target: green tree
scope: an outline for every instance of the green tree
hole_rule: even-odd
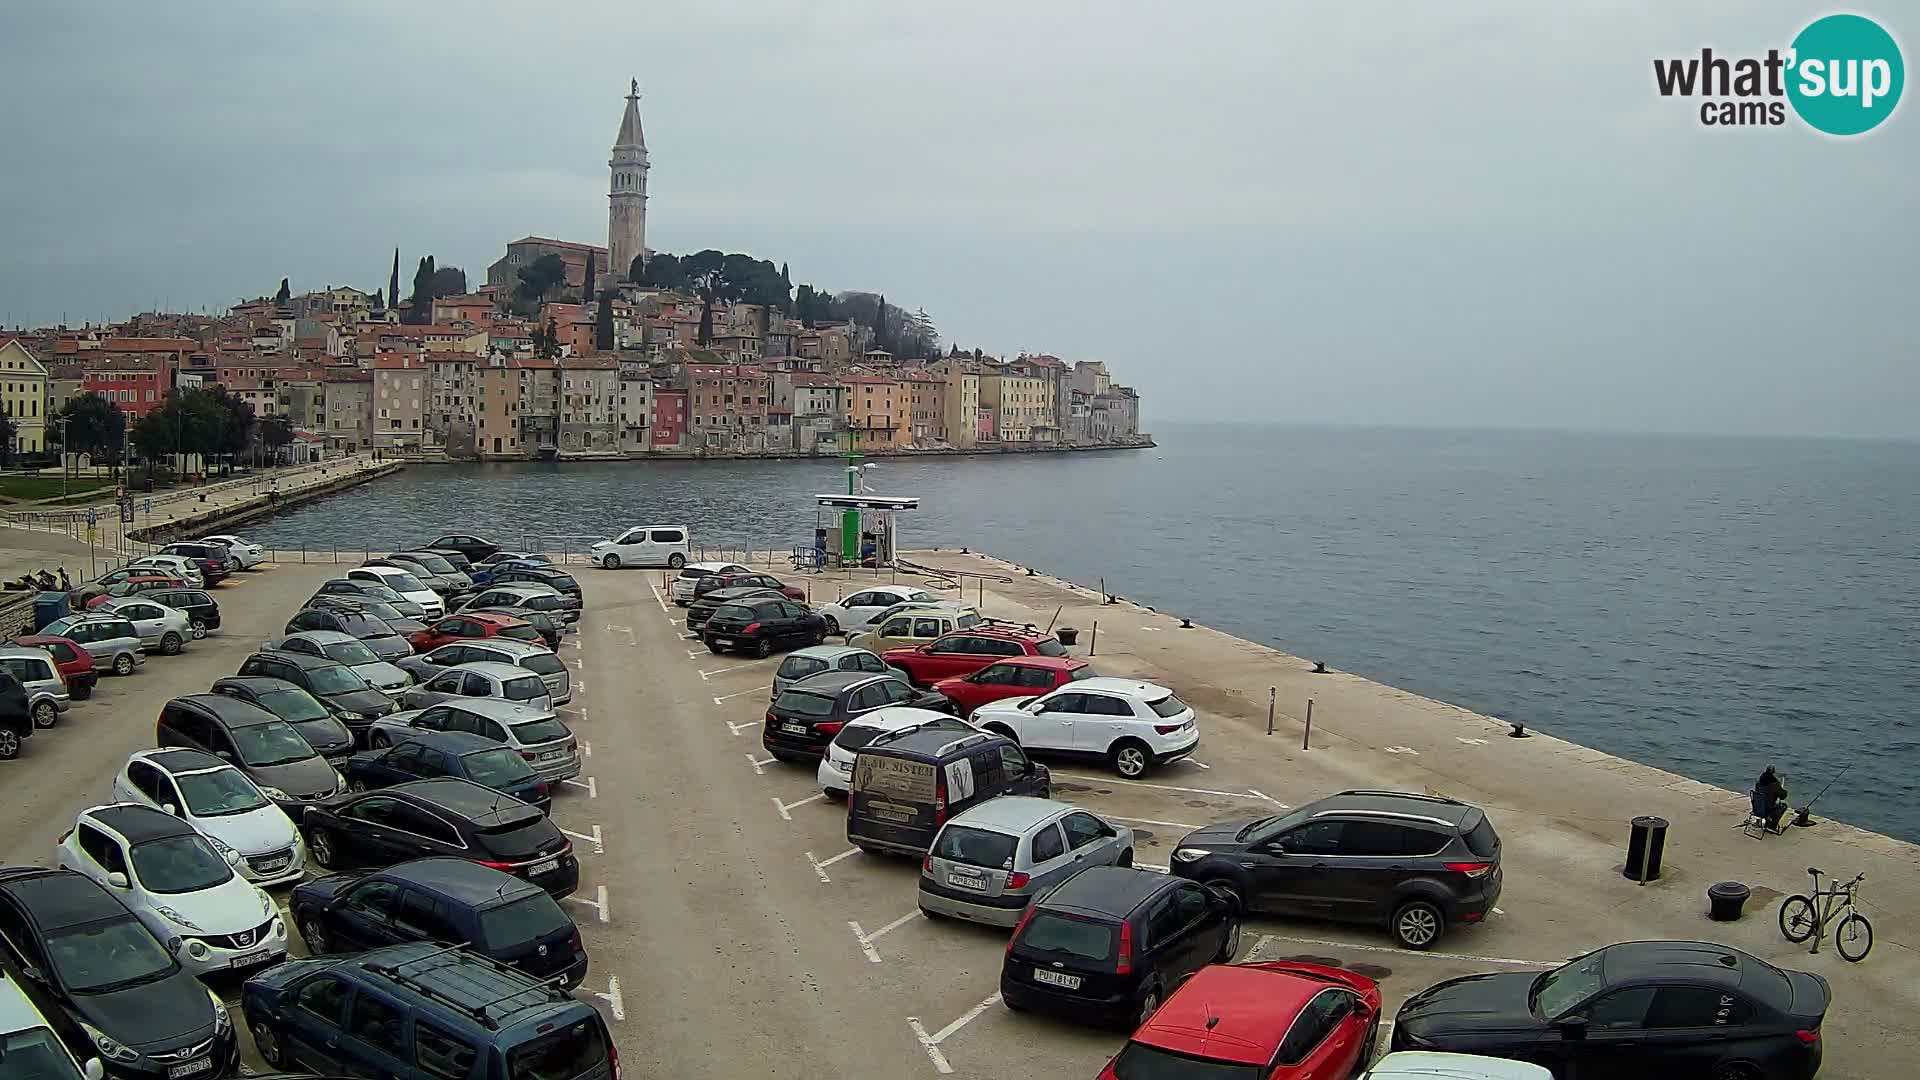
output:
[[[582,303],[591,302],[596,298],[596,281],[597,259],[590,256],[586,263],[582,293]]]
[[[387,297],[390,302],[395,305],[399,304],[400,290],[399,267],[399,248],[395,247],[387,293]]]
[[[463,295],[469,290],[465,272],[460,268],[453,265],[436,269],[430,280],[430,288],[429,305],[432,300],[449,296]]]
[[[56,414],[55,423],[63,433],[64,452],[89,454],[97,461],[103,457],[116,461],[126,429],[126,417],[120,406],[96,392],[87,392],[71,400]]]
[[[180,430],[176,425],[177,417],[164,405],[150,411],[135,422],[129,433],[129,440],[133,449],[144,461],[151,463],[178,452],[180,441]]]
[[[514,289],[517,310],[528,315],[535,313],[551,292],[565,282],[566,268],[564,260],[558,254],[548,254],[540,257],[532,263],[518,271],[519,280]]]
[[[561,352],[555,319],[549,317],[544,327],[536,326],[531,335],[535,356],[550,359],[558,358]]]
[[[610,352],[615,350],[615,338],[613,314],[613,304],[614,294],[610,291],[597,299],[595,321],[595,348],[602,352]]]
[[[17,434],[17,427],[12,417],[4,414],[0,414],[0,463],[11,465],[14,457]]]
[[[276,463],[281,461],[280,453],[283,448],[292,442],[294,437],[292,425],[286,416],[274,415],[260,420],[258,426],[260,441],[268,452],[269,459]]]
[[[378,310],[384,310],[385,306],[384,295],[383,290],[377,288],[373,295],[372,308]]]
[[[281,281],[277,292],[274,299],[277,304],[286,304],[290,299],[290,283],[288,278],[283,277]]]

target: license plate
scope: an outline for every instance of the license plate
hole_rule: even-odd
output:
[[[238,968],[250,966],[266,962],[273,954],[268,950],[258,950],[233,957],[229,961],[229,968]]]
[[[288,865],[290,858],[281,858],[259,863],[256,869],[262,873],[272,873],[280,871]]]
[[[568,754],[567,750],[562,749],[558,750],[543,751],[540,755],[540,760],[549,760],[561,758]]]
[[[1081,977],[1059,973],[1044,969],[1036,968],[1033,972],[1034,982],[1057,986],[1067,989],[1079,989],[1082,983]]]
[[[809,728],[803,724],[787,722],[780,725],[783,731],[794,734],[808,734]]]
[[[734,643],[730,638],[714,638],[714,644],[721,647],[731,647]]]
[[[989,888],[988,882],[982,878],[948,874],[948,884],[953,887],[971,891],[986,892]]]
[[[168,1067],[166,1076],[171,1080],[211,1072],[214,1063],[212,1057],[202,1059]]]
[[[549,859],[532,865],[528,867],[528,873],[535,875],[543,874],[552,872],[556,870],[558,866],[558,859]]]

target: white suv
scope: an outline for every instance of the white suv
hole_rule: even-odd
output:
[[[852,633],[873,628],[878,618],[898,605],[908,603],[935,603],[941,598],[926,590],[910,586],[882,585],[852,593],[836,602],[818,605],[815,611],[826,619],[828,634]]]
[[[688,528],[683,525],[648,525],[629,528],[613,539],[599,541],[590,546],[589,555],[594,563],[608,569],[615,569],[625,566],[664,566],[676,569],[683,567],[689,560]]]
[[[1032,751],[1105,759],[1120,776],[1131,779],[1193,752],[1199,741],[1196,713],[1167,689],[1150,683],[1107,677],[1077,680],[1039,697],[1002,699],[979,707],[972,720],[981,729],[1005,735]]]

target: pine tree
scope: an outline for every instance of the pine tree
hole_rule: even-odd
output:
[[[395,247],[390,278],[387,291],[387,297],[390,303],[397,306],[400,298],[399,263],[399,247]]]

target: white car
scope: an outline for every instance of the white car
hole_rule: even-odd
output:
[[[351,569],[345,575],[350,580],[365,581],[385,586],[397,593],[404,599],[421,607],[428,618],[437,619],[446,615],[446,607],[441,598],[414,575],[398,568],[379,566],[365,566]]]
[[[251,569],[266,561],[266,550],[259,544],[250,542],[236,535],[222,534],[204,537],[200,542],[225,546],[229,552],[230,559],[241,569]]]
[[[872,629],[878,616],[896,605],[904,603],[932,603],[941,599],[927,590],[909,586],[895,585],[883,585],[853,593],[836,602],[823,604],[816,607],[815,611],[827,620],[827,629],[830,634],[852,633]]]
[[[150,568],[166,575],[176,577],[186,581],[195,588],[205,588],[204,574],[195,561],[183,556],[167,554],[152,554],[127,564],[129,569]]]
[[[114,615],[132,624],[146,650],[168,655],[177,655],[184,649],[186,642],[192,639],[191,619],[186,613],[136,595],[108,599],[94,608],[94,613]]]
[[[304,874],[306,858],[304,843],[292,819],[237,768],[200,750],[170,748],[135,751],[111,784],[114,801],[149,806],[183,819],[209,838],[223,855],[228,849],[241,855],[238,870],[247,880],[264,887],[299,881]]]
[[[26,1080],[104,1080],[104,1062],[91,1049],[84,1066],[73,1056],[44,1016],[14,978],[0,979],[0,1045],[4,1045],[6,1058],[14,1063],[4,1070],[9,1077],[18,1076]]]
[[[972,721],[983,730],[1005,735],[1030,751],[1105,759],[1120,776],[1131,779],[1193,752],[1199,742],[1196,713],[1164,686],[1112,677],[1097,677],[1074,681],[1039,697],[1009,698],[991,702],[976,709]]]
[[[1377,1060],[1369,1070],[1362,1074],[1360,1080],[1552,1080],[1553,1074],[1541,1065],[1508,1059],[1454,1053],[1419,1051],[1401,1051],[1388,1054]]]
[[[608,569],[615,569],[625,566],[663,566],[677,569],[685,566],[689,559],[688,528],[683,525],[648,525],[631,527],[612,539],[599,541],[590,546],[589,555],[594,563]]]
[[[286,958],[288,931],[269,895],[235,871],[236,852],[223,857],[207,838],[186,821],[144,805],[114,804],[83,809],[71,831],[61,838],[57,851],[58,865],[90,877],[120,899],[189,972],[200,976],[213,971],[260,967]]]
[[[979,730],[965,721],[937,711],[909,706],[891,706],[875,710],[847,723],[828,745],[817,769],[816,778],[824,793],[831,798],[845,798],[850,788],[856,751],[883,734],[926,725],[932,730],[950,730],[965,735]]]
[[[749,571],[747,567],[735,563],[723,562],[700,562],[686,564],[671,583],[671,599],[678,605],[684,607],[690,604],[694,596],[694,583],[701,577],[718,573],[745,573]]]

